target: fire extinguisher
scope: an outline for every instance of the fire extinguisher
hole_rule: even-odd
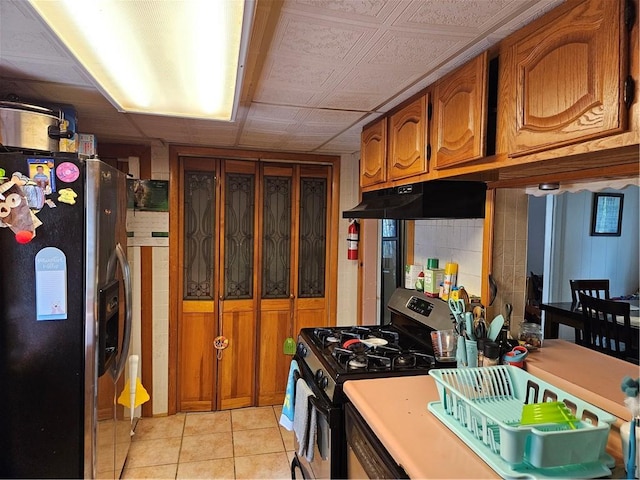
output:
[[[358,260],[358,253],[359,231],[359,224],[356,219],[351,219],[348,227],[347,244],[348,244],[347,257],[350,260]]]

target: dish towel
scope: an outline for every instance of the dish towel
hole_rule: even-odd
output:
[[[306,448],[304,454],[307,461],[312,462],[314,457],[314,453],[316,440],[317,436],[317,419],[319,415],[316,408],[311,404],[309,404],[309,413],[308,411],[309,418],[307,431],[306,444]]]
[[[308,446],[309,420],[310,415],[308,398],[313,395],[312,390],[307,385],[304,379],[299,378],[296,383],[296,391],[294,403],[294,408],[293,431],[299,446],[298,453],[300,455],[305,455]]]
[[[283,427],[290,431],[293,429],[294,413],[294,395],[296,383],[295,372],[299,372],[299,367],[296,360],[292,360],[290,366],[285,396],[280,419],[279,422]]]
[[[328,458],[329,446],[329,424],[327,419],[323,414],[318,413],[317,430],[317,443],[320,455],[324,461]]]

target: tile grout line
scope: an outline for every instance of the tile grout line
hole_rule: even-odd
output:
[[[234,434],[233,419],[233,410],[229,410],[229,417],[231,432],[232,437],[231,438],[231,442],[233,465],[233,476],[234,480],[238,479],[237,478],[237,470],[236,463]]]
[[[184,434],[186,427],[186,422],[188,413],[185,413],[183,422],[181,435],[180,438],[180,444],[178,452],[178,457],[176,466],[176,470],[174,478],[176,480],[178,479],[178,473],[180,465],[180,460],[184,438]]]

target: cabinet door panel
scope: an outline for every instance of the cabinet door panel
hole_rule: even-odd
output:
[[[180,407],[182,411],[193,411],[212,410],[214,398],[215,356],[213,345],[216,319],[212,312],[183,312],[179,335],[179,347],[182,354],[178,363],[180,384],[179,388],[180,396]]]
[[[227,302],[222,302],[223,313],[221,323],[221,332],[229,341],[228,347],[222,351],[218,364],[219,388],[219,409],[225,409],[246,407],[254,405],[255,362],[256,358],[256,325],[254,303],[250,301],[234,300],[232,308],[227,309]]]
[[[424,95],[404,107],[389,118],[389,155],[388,180],[396,180],[427,172],[425,149],[427,129],[426,110],[427,96]]]
[[[291,321],[292,312],[289,300],[283,300],[279,310],[276,301],[270,302],[272,310],[265,307],[264,302],[261,307],[261,312],[258,350],[259,354],[258,359],[258,406],[281,403],[284,397],[290,363],[292,357],[284,354],[283,349],[284,341],[290,334],[292,328]],[[298,336],[293,334],[294,339]]]
[[[298,302],[297,314],[295,326],[296,332],[303,328],[308,328],[327,325],[327,311],[326,302],[320,299],[307,298],[309,299],[300,299]]]
[[[485,143],[487,91],[487,52],[485,52],[445,77],[436,84],[434,91],[434,124],[432,132],[434,138],[433,147],[435,169],[455,165],[482,157],[485,153],[483,147]]]
[[[387,131],[387,121],[384,117],[383,119],[372,125],[364,129],[361,136],[360,186],[365,187],[385,182],[386,180],[386,173]]]
[[[529,153],[623,131],[626,126],[626,116],[622,107],[620,88],[621,62],[620,1],[595,0],[580,4],[542,29],[516,42],[512,47],[513,63],[512,68],[515,85],[515,102],[516,119],[510,152],[513,156]]]

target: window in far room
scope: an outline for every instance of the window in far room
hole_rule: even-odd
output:
[[[403,260],[404,256],[404,236],[405,222],[401,220],[381,219],[381,260],[380,271],[381,275],[380,310],[380,324],[387,324],[391,322],[390,313],[386,307],[393,291],[400,286],[404,276]]]

